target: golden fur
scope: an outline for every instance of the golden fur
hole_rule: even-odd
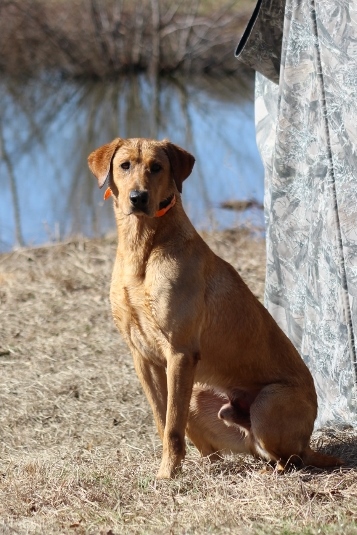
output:
[[[284,465],[291,460],[322,467],[340,465],[339,459],[311,451],[309,442],[317,412],[317,400],[312,376],[294,347],[267,311],[253,295],[233,267],[212,252],[193,227],[183,209],[180,196],[183,181],[191,174],[194,163],[193,156],[168,141],[159,142],[146,139],[117,139],[91,153],[87,161],[101,188],[108,178],[114,201],[114,209],[118,232],[118,246],[110,293],[114,320],[131,350],[136,371],[152,409],[156,425],[163,444],[163,455],[158,478],[170,478],[175,474],[185,456],[185,432],[203,455],[214,455],[218,452],[247,452]],[[163,217],[154,217],[164,202],[174,194],[178,197],[176,203]],[[134,195],[140,196],[138,206]]]

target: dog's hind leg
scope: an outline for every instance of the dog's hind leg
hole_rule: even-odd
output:
[[[251,428],[252,441],[257,454],[266,459],[278,462],[283,466],[290,460],[295,458],[297,464],[302,462],[302,455],[309,443],[316,415],[316,405],[315,400],[310,400],[305,396],[301,396],[301,388],[296,386],[281,384],[270,384],[263,388],[259,393],[250,408]]]
[[[269,460],[276,461],[283,468],[289,464],[299,465],[308,464],[319,467],[336,466],[342,464],[340,460],[334,457],[318,453],[311,450],[309,443],[316,415],[316,400],[313,392],[310,396],[307,392],[301,393],[301,387],[293,385],[271,384],[262,389],[251,406],[250,411],[252,444],[257,454]]]
[[[223,420],[217,416],[220,411],[229,401],[227,397],[218,393],[205,385],[194,384],[190,405],[188,423],[186,429],[186,434],[200,452],[202,456],[209,456],[212,461],[219,458],[221,453],[250,453],[250,440],[246,432],[236,425],[228,427]]]

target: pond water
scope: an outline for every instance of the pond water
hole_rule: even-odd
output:
[[[99,189],[87,166],[87,156],[92,150],[116,137],[150,137],[160,139],[167,138],[191,152],[197,159],[192,175],[184,184],[183,202],[191,220],[200,229],[224,228],[245,224],[263,225],[262,210],[255,209],[242,213],[221,209],[220,204],[225,201],[254,199],[261,204],[263,200],[263,169],[255,142],[253,96],[253,79],[208,78],[178,80],[166,79],[151,80],[144,76],[128,77],[111,82],[71,82],[45,77],[21,83],[12,79],[3,79],[0,83],[2,110],[0,121],[0,251],[5,251],[17,246],[41,244],[61,240],[73,235],[100,236],[115,229],[111,201],[103,202],[103,191]]]

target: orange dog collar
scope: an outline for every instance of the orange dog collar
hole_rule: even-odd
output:
[[[111,191],[110,187],[106,187],[108,188],[105,191],[104,196],[104,200],[106,200],[112,195],[112,191]]]
[[[175,194],[174,194],[170,202],[165,206],[159,210],[155,213],[155,217],[160,217],[166,214],[176,203],[176,198]],[[164,203],[166,202],[164,201],[163,201]],[[161,202],[160,204],[162,204]]]

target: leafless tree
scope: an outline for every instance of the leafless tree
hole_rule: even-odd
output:
[[[239,9],[239,0],[226,4],[220,3],[218,9],[203,10],[199,0],[179,0],[175,4],[168,0],[70,0],[59,2],[52,0],[0,0],[0,46],[2,53],[0,60],[0,70],[14,74],[31,75],[44,69],[58,70],[67,76],[89,76],[102,78],[131,70],[148,70],[152,73],[171,72],[182,70],[191,73],[213,71],[223,73],[234,73],[239,67],[233,55],[234,46],[248,14]]]

